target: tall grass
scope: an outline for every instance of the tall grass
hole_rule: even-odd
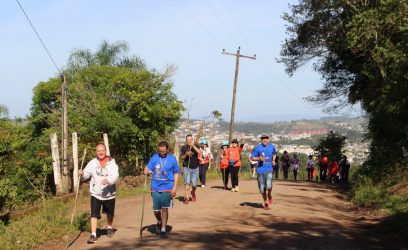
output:
[[[385,188],[381,185],[374,185],[372,180],[368,177],[362,175],[361,177],[354,179],[354,193],[352,201],[358,205],[364,207],[379,207],[384,202],[385,196]]]

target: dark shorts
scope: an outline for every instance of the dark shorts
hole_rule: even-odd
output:
[[[115,209],[115,198],[108,200],[100,200],[96,198],[93,196],[91,196],[91,217],[94,218],[101,218],[101,209],[102,207],[102,212],[106,214],[108,218],[113,218]]]
[[[172,200],[171,193],[167,192],[152,192],[151,195],[152,195],[153,205],[153,210],[155,211],[159,211],[163,208],[172,208],[172,204],[173,204]]]
[[[258,164],[256,163],[252,164],[250,164],[250,168],[252,169],[257,167]]]

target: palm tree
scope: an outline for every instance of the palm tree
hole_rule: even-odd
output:
[[[137,70],[146,69],[146,64],[140,57],[127,55],[129,48],[128,44],[123,41],[118,41],[114,43],[110,43],[104,39],[99,46],[98,50],[94,53],[88,49],[75,49],[70,55],[68,60],[67,71],[74,73],[79,70],[85,68],[89,67],[93,65],[99,65],[101,66],[105,65],[116,66],[120,67],[129,68],[133,70]]]

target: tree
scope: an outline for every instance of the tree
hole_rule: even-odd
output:
[[[27,181],[25,175],[31,176],[33,183],[37,183],[36,177],[39,175],[43,176],[43,180],[46,178],[48,173],[43,172],[43,166],[40,164],[44,164],[48,161],[45,157],[40,162],[36,153],[38,148],[47,148],[47,147],[38,142],[36,138],[31,137],[31,130],[29,126],[14,123],[6,118],[4,118],[0,120],[0,211],[9,209],[28,201],[34,201],[38,196],[38,194]],[[20,170],[23,165],[27,167],[24,173]]]
[[[3,105],[0,104],[0,119],[3,119],[8,117],[8,110],[7,106]]]
[[[321,138],[319,141],[318,145],[312,147],[316,153],[319,157],[324,156],[326,156],[331,160],[341,161],[340,160],[343,154],[343,150],[345,143],[346,137],[338,134],[338,133],[331,131],[330,131],[327,136],[326,138]]]
[[[408,39],[408,23],[406,19],[408,11],[408,2],[396,0],[369,0],[365,1],[349,0],[324,1],[308,0],[302,0],[299,4],[291,6],[291,13],[286,13],[282,18],[288,22],[287,30],[290,37],[286,39],[282,47],[280,62],[285,63],[287,73],[291,75],[300,67],[309,62],[313,62],[314,69],[320,72],[325,82],[323,86],[315,95],[308,98],[309,101],[325,106],[327,111],[336,111],[347,105],[360,103],[368,118],[368,138],[371,139],[370,156],[367,166],[375,176],[377,171],[382,171],[380,167],[392,167],[402,156],[401,148],[408,145],[408,101],[406,97],[408,93],[407,75],[408,67],[407,47]]]
[[[134,58],[121,54],[124,50],[123,44],[118,43],[112,46],[103,42],[99,51],[95,53],[79,53],[91,56],[78,56],[78,51],[74,52],[75,57],[71,55],[69,66],[73,60],[80,62],[80,58],[85,58],[87,63],[75,68],[74,74],[68,80],[68,105],[69,127],[70,131],[77,131],[82,143],[93,144],[101,142],[102,133],[108,133],[110,138],[110,148],[112,156],[122,164],[121,170],[126,170],[126,166],[134,166],[133,162],[137,158],[145,162],[149,158],[158,138],[172,132],[175,127],[183,109],[182,103],[172,91],[173,85],[169,78],[174,70],[171,65],[162,73],[155,70],[149,70],[143,67],[124,66],[122,58]],[[61,97],[60,90],[60,79],[52,78],[46,82],[39,83],[34,89],[31,123],[37,136],[49,136],[50,131],[59,133]]]

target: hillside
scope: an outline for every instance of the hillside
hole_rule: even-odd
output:
[[[331,130],[335,131],[347,137],[346,153],[349,154],[351,159],[358,162],[362,162],[365,158],[365,154],[368,143],[364,141],[364,134],[365,120],[362,118],[332,117],[326,117],[315,120],[300,120],[284,122],[263,123],[261,122],[236,122],[234,137],[241,138],[243,132],[245,135],[245,140],[249,145],[250,148],[259,142],[259,135],[263,134],[267,134],[271,136],[271,141],[279,147],[280,151],[286,150],[289,152],[296,152],[308,154],[312,152],[311,146],[316,145],[319,139],[325,136]],[[229,123],[224,121],[216,122],[206,122],[205,124],[200,120],[181,120],[175,133],[179,142],[183,142],[186,134],[191,133],[207,139],[214,145],[218,145],[223,140],[228,138]],[[198,132],[202,129],[202,132]]]

